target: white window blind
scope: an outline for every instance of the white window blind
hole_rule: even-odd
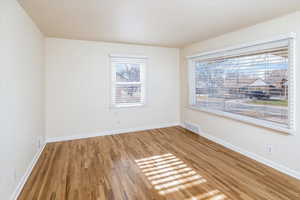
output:
[[[146,57],[116,56],[111,55],[112,81],[112,92],[111,90],[112,96],[112,107],[121,107],[140,106],[145,103],[145,77]]]
[[[281,40],[240,48],[212,53],[193,57],[189,59],[190,71],[189,75],[190,85],[190,103],[193,108],[198,108],[202,110],[265,126],[279,130],[291,130],[294,128],[293,119],[293,72],[293,55],[292,44],[293,40],[289,38]]]

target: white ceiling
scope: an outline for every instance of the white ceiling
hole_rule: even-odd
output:
[[[241,28],[298,10],[300,9],[300,0],[191,0],[19,0],[20,3],[37,24],[43,33],[47,36],[74,39],[129,43],[155,45],[173,47],[180,47],[194,42],[199,41]]]

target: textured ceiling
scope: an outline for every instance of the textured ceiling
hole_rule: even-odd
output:
[[[100,41],[130,43],[175,47],[180,47],[194,42],[203,40],[267,20],[282,15],[295,11],[300,9],[300,0],[190,0],[18,0],[46,36],[74,39]]]

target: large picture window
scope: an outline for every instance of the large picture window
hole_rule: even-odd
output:
[[[293,38],[288,38],[275,41],[258,44],[251,46],[229,50],[200,55],[189,58],[190,71],[189,75],[190,83],[190,103],[192,107],[206,111],[231,117],[248,122],[287,131],[293,129],[293,99],[293,77],[292,73],[293,65]]]
[[[112,78],[112,92],[111,90],[112,96],[112,107],[123,107],[140,106],[145,103],[145,72],[146,58],[142,57],[133,57],[127,56],[129,57],[119,56],[111,56]]]

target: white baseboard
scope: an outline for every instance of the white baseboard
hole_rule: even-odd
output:
[[[56,142],[66,141],[71,140],[82,139],[87,138],[100,136],[111,135],[126,133],[138,131],[142,131],[152,129],[162,128],[174,126],[178,126],[180,125],[179,121],[178,123],[163,123],[147,126],[146,126],[135,128],[122,129],[105,131],[93,133],[80,134],[76,135],[67,136],[61,137],[47,138],[46,141],[47,143]]]
[[[35,155],[27,169],[18,184],[10,199],[11,200],[17,200],[17,199],[21,192],[24,186],[32,171],[38,160],[46,145],[46,143],[43,144],[43,145]]]
[[[300,180],[300,172],[290,169],[273,161],[267,159],[263,157],[248,151],[241,148],[225,141],[219,138],[213,136],[209,134],[202,132],[198,133],[196,133],[212,141],[228,148],[243,155],[248,157],[259,162],[277,170],[283,173],[293,177]],[[185,128],[184,124],[181,124],[182,127]]]

